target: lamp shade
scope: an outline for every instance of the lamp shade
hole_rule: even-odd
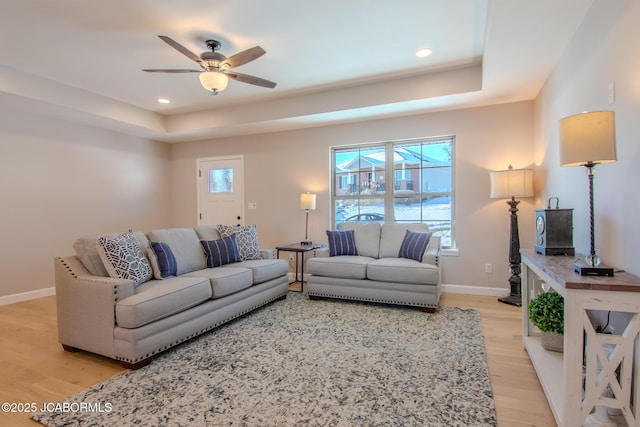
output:
[[[494,171],[490,172],[491,184],[491,189],[490,198],[533,197],[533,170],[529,169],[513,169],[510,165],[508,170]]]
[[[616,161],[615,127],[614,111],[597,111],[578,114],[561,119],[559,123],[560,153],[560,166],[580,166],[590,163],[608,163]]]
[[[311,210],[315,210],[316,208],[316,194],[308,193],[302,193],[300,199],[300,207],[303,209]]]
[[[199,78],[201,83],[204,88],[210,91],[223,91],[227,87],[228,83],[228,78],[225,74],[215,71],[207,71],[200,73]]]

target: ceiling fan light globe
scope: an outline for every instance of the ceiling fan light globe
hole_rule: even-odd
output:
[[[224,74],[219,72],[213,71],[205,71],[200,74],[199,77],[201,83],[204,88],[210,91],[222,91],[227,88],[228,82],[228,77]]]

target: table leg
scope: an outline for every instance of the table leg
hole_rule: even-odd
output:
[[[301,287],[300,291],[294,291],[297,292],[303,292],[303,282],[298,280],[298,270],[299,258],[300,252],[296,252],[295,269],[295,274],[294,281],[291,283],[295,283],[300,282]],[[304,257],[303,260],[304,262]]]
[[[301,253],[302,257],[301,268],[301,275],[300,282],[301,288],[300,292],[304,292],[304,264],[305,258],[304,253]]]

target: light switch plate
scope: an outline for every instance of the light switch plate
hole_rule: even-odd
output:
[[[615,84],[614,82],[610,82],[608,86],[608,98],[609,104],[613,104],[615,101]]]

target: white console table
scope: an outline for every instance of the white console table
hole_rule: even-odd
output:
[[[623,414],[612,418],[621,426],[640,426],[640,278],[624,273],[615,273],[615,277],[581,276],[573,271],[574,257],[540,255],[531,250],[521,250],[523,266],[522,294],[523,316],[523,342],[538,376],[558,426],[573,427],[581,426],[597,405],[620,409]],[[528,302],[542,291],[543,283],[552,288],[564,297],[565,303],[564,354],[542,349],[538,331],[528,319]],[[587,313],[597,310],[628,313],[629,321],[624,330],[609,334],[597,333]],[[601,397],[608,386],[611,390],[612,398]],[[583,366],[586,375],[583,382]]]

